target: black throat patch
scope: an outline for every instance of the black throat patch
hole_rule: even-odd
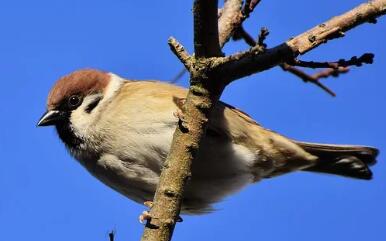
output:
[[[85,141],[84,140],[75,135],[70,123],[69,120],[66,120],[56,124],[56,129],[59,136],[62,141],[70,148],[78,149],[80,144],[81,144]]]

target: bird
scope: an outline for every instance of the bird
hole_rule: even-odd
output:
[[[36,126],[54,126],[60,138],[72,156],[94,176],[108,186],[132,200],[142,204],[153,199],[164,162],[170,150],[173,134],[178,122],[177,112],[181,110],[188,91],[181,87],[160,81],[144,80],[127,80],[113,73],[92,69],[81,69],[59,79],[54,85],[48,95],[45,112],[38,122]],[[204,214],[215,210],[214,204],[235,193],[250,184],[296,171],[331,174],[358,179],[371,180],[372,173],[369,167],[375,163],[379,151],[373,147],[366,146],[323,144],[296,141],[263,127],[244,112],[226,103],[220,101],[214,106],[202,144],[192,165],[191,176],[186,185],[181,212],[185,214]]]

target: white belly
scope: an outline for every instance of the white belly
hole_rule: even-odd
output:
[[[82,152],[74,156],[83,163],[90,172],[104,183],[131,199],[137,202],[142,203],[152,199],[158,183],[162,165],[168,153],[174,130],[174,126],[156,126],[158,133],[152,133],[151,129],[145,133],[132,133],[122,134],[119,140],[115,140],[111,138],[107,137],[102,140],[108,153],[103,155],[99,154],[99,159],[92,165],[88,165],[84,162],[91,162],[83,158]],[[211,209],[210,205],[221,200],[226,196],[239,190],[247,184],[256,180],[256,173],[252,174],[251,169],[259,153],[253,153],[245,147],[228,142],[220,143],[214,138],[209,137],[203,140],[202,148],[199,153],[197,159],[192,165],[192,178],[186,187],[183,211],[191,213],[207,212]],[[135,139],[132,135],[136,135]],[[113,146],[119,148],[111,148]]]

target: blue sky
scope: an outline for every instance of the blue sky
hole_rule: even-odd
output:
[[[0,2],[0,65],[2,89],[0,112],[0,152],[2,156],[0,160],[0,241],[34,240],[95,240],[108,240],[108,231],[115,228],[118,241],[139,240],[143,229],[136,217],[145,209],[106,187],[90,175],[68,155],[52,128],[35,128],[36,122],[44,111],[47,93],[57,78],[79,68],[91,67],[113,72],[128,78],[169,80],[183,68],[167,47],[167,38],[173,35],[192,51],[192,1],[159,1],[87,0],[79,1],[15,0]],[[303,56],[304,60],[333,60],[369,52],[376,53],[375,64],[352,69],[350,73],[335,79],[328,79],[324,82],[337,92],[338,97],[332,98],[312,85],[306,84],[277,68],[233,83],[224,93],[223,100],[244,110],[265,126],[295,139],[329,143],[365,144],[380,148],[379,163],[373,169],[375,178],[371,181],[360,181],[325,175],[296,173],[265,181],[247,188],[217,205],[218,211],[210,215],[188,217],[176,228],[174,240],[290,240],[337,241],[382,240],[386,238],[386,171],[386,138],[385,78],[386,54],[386,20],[381,18],[377,25],[367,24],[347,33],[346,37],[331,42]],[[316,1],[263,1],[245,26],[254,35],[263,26],[269,27],[271,33],[267,41],[268,45],[273,46],[333,16],[352,8],[362,2],[357,0],[347,1],[322,0]],[[228,43],[224,51],[228,53],[247,48],[244,43]],[[187,76],[178,84],[186,86]]]

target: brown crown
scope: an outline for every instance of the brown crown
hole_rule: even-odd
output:
[[[78,94],[82,95],[86,95],[95,92],[102,92],[108,84],[110,77],[108,73],[97,70],[88,69],[76,71],[70,74],[65,76],[58,80],[50,92],[48,97],[47,104],[48,109],[53,109],[59,105],[62,101],[72,95]]]

